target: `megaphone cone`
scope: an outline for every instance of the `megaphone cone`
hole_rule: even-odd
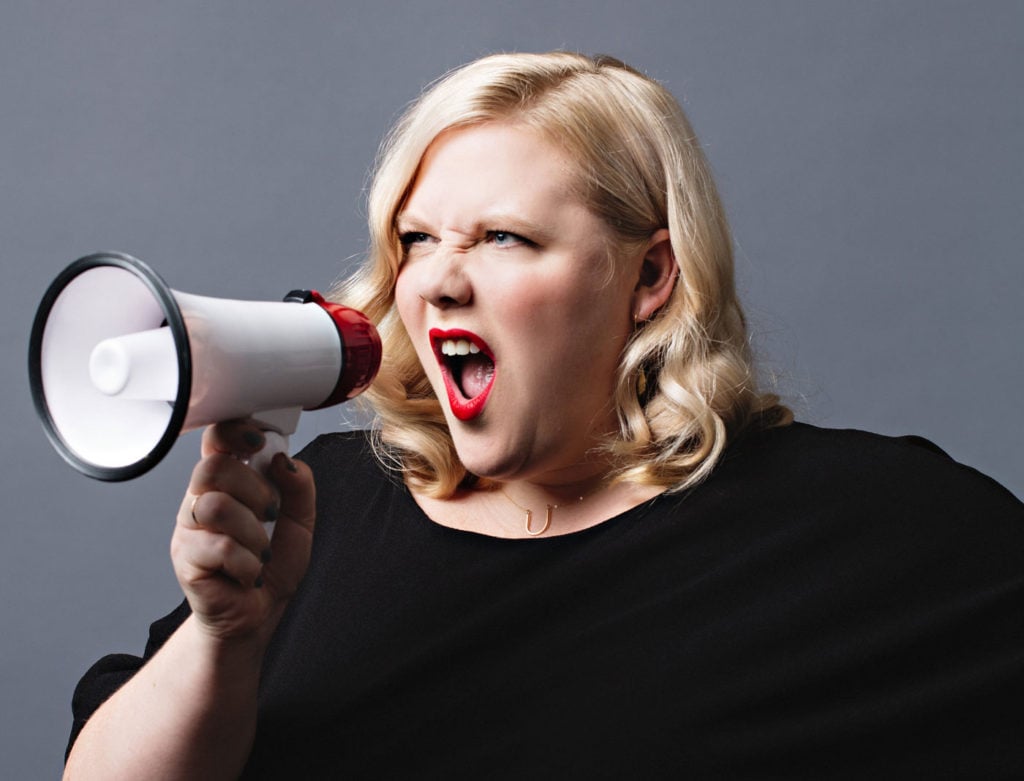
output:
[[[222,420],[251,416],[284,436],[293,433],[300,411],[330,406],[357,395],[370,384],[380,364],[380,339],[372,324],[357,311],[326,302],[315,291],[291,291],[283,302],[256,302],[211,298],[173,291],[144,263],[126,254],[102,253],[80,258],[65,269],[47,289],[32,326],[29,360],[30,382],[35,406],[50,442],[71,465],[90,477],[112,481],[131,479],[148,471],[162,459],[182,432]]]

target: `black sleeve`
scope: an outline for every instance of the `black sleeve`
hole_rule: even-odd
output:
[[[73,725],[65,754],[66,759],[76,739],[87,721],[98,708],[140,669],[159,649],[191,613],[187,601],[183,601],[175,610],[151,625],[144,655],[140,657],[128,654],[111,654],[100,659],[87,671],[77,685],[72,698]]]

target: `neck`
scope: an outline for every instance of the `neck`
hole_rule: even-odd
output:
[[[577,501],[582,495],[585,499],[610,486],[611,482],[605,472],[595,472],[589,475],[578,476],[565,480],[513,480],[495,483],[496,487],[515,500],[524,504],[536,504],[542,506],[546,504],[563,505]]]
[[[506,538],[547,537],[569,534],[595,526],[628,510],[661,493],[664,488],[627,483],[610,483],[605,472],[595,472],[564,481],[513,480],[505,482],[490,481],[484,486],[464,491],[449,499],[432,499],[412,490],[415,500],[431,520],[441,525],[488,536]],[[546,523],[549,505],[552,509],[550,523]],[[527,530],[527,512],[531,513]]]

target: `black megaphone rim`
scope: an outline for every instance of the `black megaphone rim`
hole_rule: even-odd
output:
[[[112,252],[100,252],[83,257],[73,262],[56,277],[45,293],[35,316],[30,337],[29,360],[30,385],[34,404],[46,435],[57,452],[76,470],[95,479],[111,482],[128,480],[145,474],[164,458],[179,437],[188,412],[193,371],[188,334],[181,311],[169,287],[147,264],[127,254]],[[60,433],[47,404],[42,375],[42,343],[51,310],[63,290],[82,273],[98,267],[117,267],[130,272],[143,282],[162,308],[166,322],[172,333],[179,368],[177,393],[169,422],[159,442],[141,459],[131,464],[113,467],[98,465],[81,457]]]

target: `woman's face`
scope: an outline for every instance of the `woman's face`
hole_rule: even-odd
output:
[[[617,427],[611,400],[617,363],[632,327],[632,301],[643,257],[618,257],[609,272],[610,231],[572,192],[574,162],[533,131],[513,124],[493,123],[445,132],[428,149],[397,225],[406,252],[395,289],[398,311],[443,409],[462,463],[474,474],[503,480],[524,479],[555,484],[585,478],[600,468],[587,455],[600,438]]]

